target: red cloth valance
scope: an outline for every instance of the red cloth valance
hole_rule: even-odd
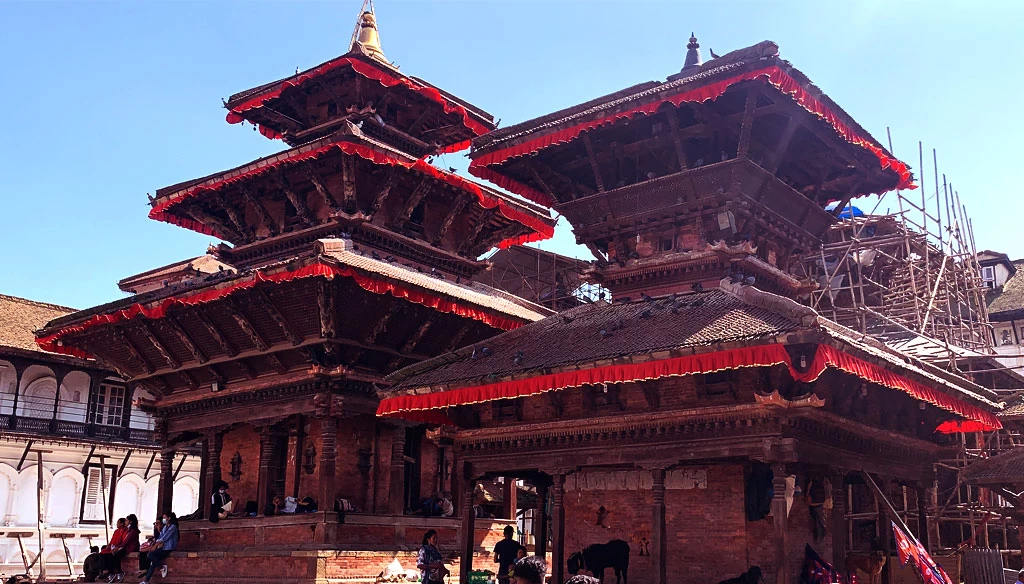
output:
[[[491,130],[487,126],[472,118],[464,107],[447,99],[435,88],[422,85],[402,75],[396,76],[368,62],[354,58],[341,56],[309,71],[294,79],[283,81],[278,88],[257,95],[231,108],[226,117],[227,123],[234,124],[244,121],[242,112],[263,106],[267,101],[277,98],[286,89],[297,86],[339,67],[349,66],[359,75],[379,82],[386,87],[392,87],[400,84],[432,101],[441,105],[447,114],[456,113],[463,119],[464,125],[476,135],[481,135]],[[456,152],[469,146],[468,140],[447,146],[442,152]],[[261,126],[260,130],[263,135],[272,139],[282,137],[276,131]]]
[[[262,282],[279,283],[310,277],[322,277],[330,280],[337,276],[351,278],[362,288],[376,294],[387,294],[443,312],[477,320],[497,329],[510,330],[521,327],[524,323],[510,317],[498,315],[433,294],[367,274],[345,266],[333,266],[322,263],[315,263],[298,269],[270,274],[257,270],[248,278],[222,287],[167,298],[152,306],[146,306],[137,303],[118,311],[93,316],[81,323],[63,328],[53,333],[36,339],[37,344],[46,351],[88,358],[89,354],[79,349],[63,345],[60,341],[63,336],[106,324],[110,324],[138,317],[156,319],[165,317],[169,308],[175,305],[191,306],[211,302],[239,291],[251,288]]]
[[[375,164],[398,166],[423,174],[475,195],[479,204],[486,209],[497,208],[504,217],[532,229],[533,233],[512,237],[499,243],[498,247],[505,248],[515,245],[548,239],[553,236],[554,226],[546,223],[538,217],[487,193],[476,184],[456,174],[441,170],[422,159],[409,161],[397,158],[365,145],[349,142],[337,142],[304,152],[296,153],[261,167],[206,185],[199,185],[172,199],[166,200],[154,206],[149,213],[149,218],[178,225],[205,234],[222,237],[210,228],[196,221],[176,216],[168,210],[186,200],[208,191],[215,191],[224,187],[271,171],[279,166],[317,158],[336,147],[346,154],[358,156]]]
[[[588,384],[632,382],[667,377],[710,373],[718,371],[748,367],[760,367],[785,364],[796,381],[811,382],[829,367],[841,370],[866,380],[904,393],[991,429],[1002,428],[999,420],[991,413],[934,389],[842,352],[828,345],[820,345],[814,360],[805,373],[798,373],[783,345],[773,344],[632,364],[615,365],[543,375],[522,379],[416,395],[400,395],[384,399],[379,405],[377,415],[403,417],[406,412],[420,412],[502,399],[511,399]]]
[[[915,189],[909,168],[906,164],[892,157],[871,141],[862,137],[845,123],[823,103],[808,92],[793,78],[776,65],[748,72],[694,89],[664,94],[660,100],[563,128],[551,133],[538,136],[521,143],[483,154],[471,162],[469,169],[470,173],[544,205],[552,205],[548,195],[502,175],[486,167],[502,163],[512,158],[533,154],[551,146],[570,142],[583,132],[624,119],[631,119],[639,115],[650,115],[656,113],[665,102],[677,107],[684,102],[700,102],[717,99],[733,85],[748,80],[765,80],[782,92],[790,96],[803,108],[829,123],[841,137],[850,143],[866,148],[877,157],[883,169],[892,169],[900,178],[895,188],[902,189]]]

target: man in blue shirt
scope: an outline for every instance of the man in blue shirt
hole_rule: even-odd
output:
[[[148,554],[150,564],[144,578],[140,584],[149,584],[155,570],[159,565],[163,579],[167,577],[168,570],[165,560],[176,547],[179,539],[178,522],[177,516],[173,512],[163,514],[162,519],[163,526],[157,540],[153,543],[153,548]]]

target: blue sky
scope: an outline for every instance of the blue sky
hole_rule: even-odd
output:
[[[361,0],[334,0],[318,2],[0,2],[0,105],[6,132],[0,151],[0,292],[83,308],[122,297],[115,282],[128,275],[203,253],[212,238],[147,219],[147,191],[241,164],[284,147],[246,128],[226,124],[220,98],[345,53]],[[700,2],[522,1],[404,2],[380,0],[376,8],[385,52],[405,73],[422,77],[490,111],[506,126],[646,80],[660,80],[680,69],[691,29],[699,36],[705,58],[710,47],[719,54],[766,39],[779,43],[782,53],[884,144],[887,125],[892,129],[896,154],[917,169],[917,140],[938,150],[940,170],[950,177],[973,218],[979,246],[1024,258],[1017,175],[1022,163],[1020,101],[1024,91],[1019,34],[1024,8],[1020,2]],[[541,247],[587,258],[563,222],[555,239]],[[449,154],[438,164],[465,168],[465,157]],[[931,193],[931,167],[928,163],[926,189]]]

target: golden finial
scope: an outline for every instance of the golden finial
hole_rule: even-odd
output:
[[[364,0],[363,4],[352,39],[350,47],[350,51],[360,50],[370,56],[384,62],[388,62],[381,48],[378,30],[372,0]]]

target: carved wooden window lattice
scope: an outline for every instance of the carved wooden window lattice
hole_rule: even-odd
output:
[[[520,400],[506,399],[492,401],[493,417],[494,421],[505,421],[520,420],[522,411]]]
[[[736,391],[732,372],[728,371],[719,371],[698,376],[697,389],[698,397],[705,399],[736,398]]]

